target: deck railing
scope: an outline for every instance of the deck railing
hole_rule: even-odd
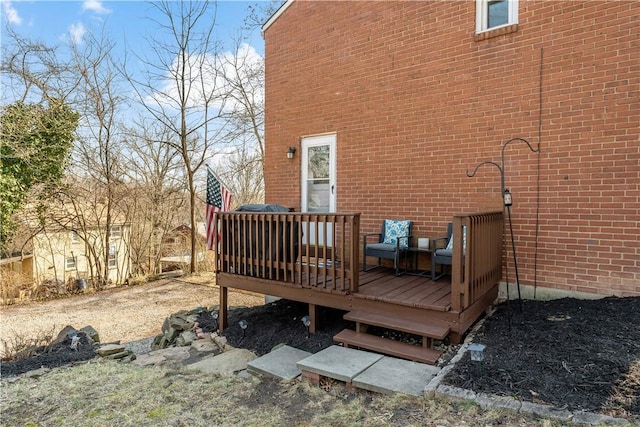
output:
[[[453,247],[451,295],[452,301],[452,311],[462,311],[484,296],[487,292],[501,280],[502,270],[503,220],[503,212],[491,212],[476,214],[462,214],[454,215],[453,222]]]
[[[223,212],[217,214],[221,237],[218,246],[217,261],[217,271],[288,283],[293,286],[318,289],[345,294],[357,292],[359,280],[359,232],[360,214],[316,213],[279,213]]]

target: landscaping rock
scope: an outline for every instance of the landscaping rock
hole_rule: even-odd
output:
[[[118,353],[124,352],[126,348],[122,345],[116,344],[106,344],[97,349],[96,351],[99,355],[103,357]]]
[[[237,372],[247,369],[247,363],[257,358],[256,354],[246,349],[233,349],[233,350],[219,354],[219,355],[207,357],[197,362],[187,365],[187,367],[209,373],[215,373],[228,375],[232,375]]]
[[[137,359],[137,355],[133,353],[131,353],[131,354],[121,359],[121,363],[130,363],[135,360]]]
[[[211,339],[203,339],[197,340],[192,342],[191,347],[200,353],[221,353],[222,351],[218,345]]]
[[[208,339],[210,336],[210,332],[205,332],[198,323],[199,316],[207,310],[202,307],[198,307],[189,311],[183,310],[172,314],[164,320],[162,327],[162,334],[157,336],[151,345],[152,350],[161,349],[176,346],[188,346],[198,339]]]
[[[184,331],[189,330],[193,327],[193,323],[197,320],[197,316],[189,315],[187,311],[182,310],[178,312],[171,315],[169,319],[169,323],[171,327],[179,331]]]
[[[213,335],[213,339],[214,341],[223,351],[227,351],[228,347],[229,349],[230,347],[227,342],[227,338],[223,336]]]
[[[60,331],[58,335],[52,342],[49,346],[50,348],[65,341],[70,336],[79,333],[76,329],[69,325],[67,325]]]
[[[166,334],[168,332],[170,327],[171,327],[170,322],[170,318],[166,317],[164,321],[161,330],[163,334]]]
[[[133,353],[127,350],[124,350],[124,351],[116,353],[111,354],[104,356],[105,359],[109,359],[114,360],[122,359],[129,356],[133,354]]]
[[[179,336],[180,332],[179,330],[170,326],[165,334],[167,344],[168,343],[173,343],[176,339]]]
[[[185,331],[180,334],[176,340],[176,346],[182,347],[185,346],[189,346],[197,339],[196,334],[192,331],[188,330],[190,331]]]
[[[131,362],[135,365],[143,367],[146,366],[156,366],[160,364],[166,360],[162,354],[159,354],[161,350],[157,350],[146,354],[141,355]]]
[[[25,373],[25,377],[28,378],[37,378],[51,371],[51,369],[44,367],[38,369],[29,371]]]
[[[167,365],[171,366],[180,365],[192,355],[189,353],[190,347],[170,347],[165,349],[156,350],[146,354],[140,355],[131,363],[138,366],[150,366]]]
[[[80,332],[82,332],[86,334],[88,338],[89,338],[95,343],[100,343],[100,339],[98,333],[92,326],[88,325],[80,329]]]

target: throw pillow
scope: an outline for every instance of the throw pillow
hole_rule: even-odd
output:
[[[408,245],[408,239],[411,223],[411,221],[405,220],[385,220],[385,231],[383,243],[396,245],[400,238],[399,245],[406,248]]]
[[[463,253],[466,253],[466,226],[463,226]],[[452,250],[453,248],[453,233],[451,237],[452,238],[450,238],[446,247],[447,250]]]

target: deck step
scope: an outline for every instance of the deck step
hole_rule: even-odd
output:
[[[352,311],[347,313],[343,317],[344,319],[358,323],[390,329],[409,333],[421,336],[442,340],[447,337],[450,331],[449,325],[443,322],[434,321],[422,322],[390,316],[382,314],[360,311]]]
[[[419,362],[430,364],[435,364],[441,353],[440,351],[388,339],[364,333],[360,333],[350,329],[346,329],[334,336],[334,341],[342,343],[346,346],[351,346],[363,348],[375,351],[384,354]]]

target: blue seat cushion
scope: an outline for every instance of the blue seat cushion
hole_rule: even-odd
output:
[[[379,243],[376,243],[372,244],[368,244],[366,248],[368,253],[372,251],[374,251],[391,252],[392,253],[396,251],[396,245],[394,244]]]
[[[453,250],[451,249],[437,249],[434,254],[438,256],[445,256],[452,257]]]

